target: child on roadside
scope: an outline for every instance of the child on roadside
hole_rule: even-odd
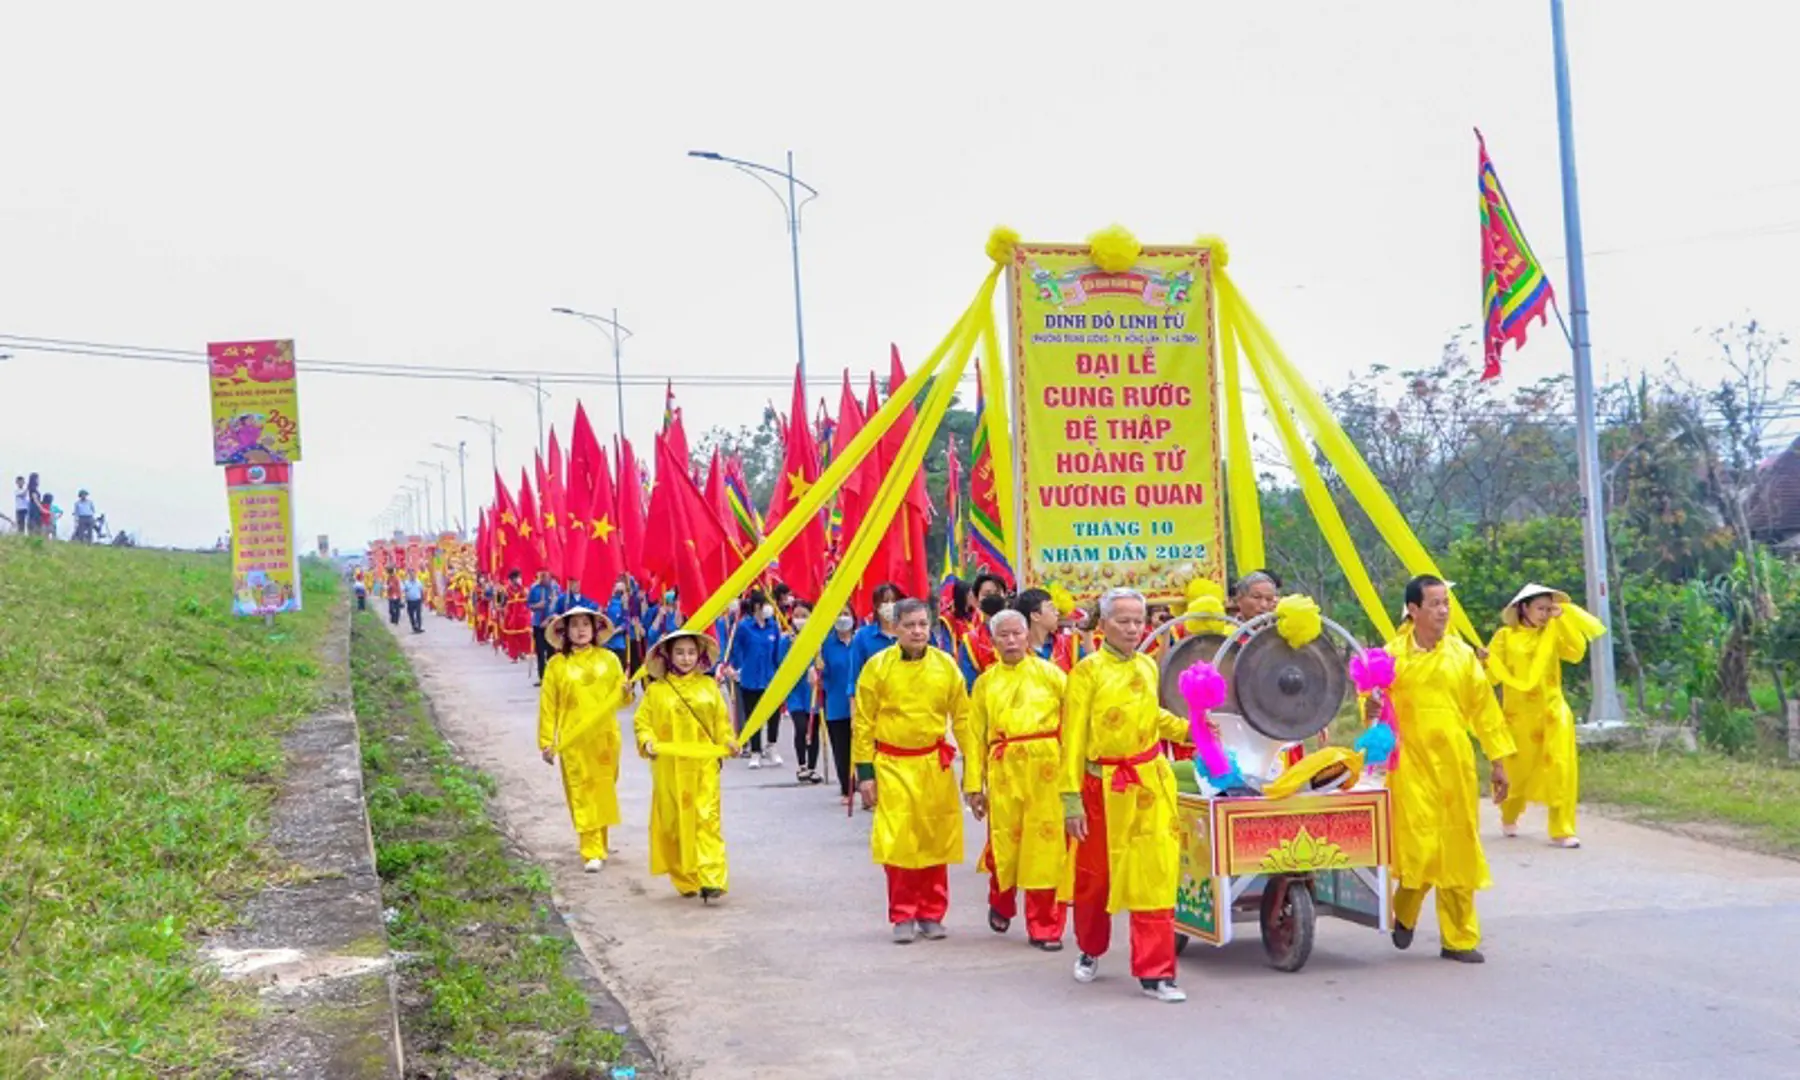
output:
[[[603,614],[589,607],[576,607],[557,616],[544,626],[546,641],[556,653],[547,664],[540,693],[538,743],[543,760],[549,765],[560,761],[564,787],[585,868],[590,873],[603,869],[608,853],[608,829],[621,821],[616,788],[622,740],[616,711],[628,702],[626,677],[615,655],[597,644],[610,636],[613,627]]]
[[[726,854],[722,831],[720,771],[723,759],[738,752],[729,712],[717,681],[706,670],[718,661],[719,648],[711,637],[683,629],[663,636],[650,650],[644,666],[652,678],[636,714],[634,728],[640,754],[650,761],[653,785],[650,825],[650,870],[653,875],[667,875],[679,894],[708,902],[723,895],[727,888]]]

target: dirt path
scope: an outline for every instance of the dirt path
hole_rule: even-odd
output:
[[[1480,898],[1490,964],[1475,970],[1439,961],[1430,920],[1406,955],[1371,930],[1325,920],[1309,967],[1295,976],[1269,971],[1254,940],[1215,952],[1196,945],[1183,960],[1182,982],[1194,1000],[1164,1007],[1138,997],[1119,950],[1105,959],[1099,983],[1081,987],[1069,978],[1072,951],[1048,957],[985,929],[985,882],[968,864],[951,870],[950,939],[901,949],[888,942],[881,874],[868,860],[866,816],[845,819],[833,788],[797,787],[791,768],[751,772],[735,761],[725,769],[725,814],[733,892],[720,908],[700,909],[645,872],[648,769],[628,759],[620,783],[626,823],[616,834],[617,857],[602,875],[582,874],[556,773],[535,755],[535,692],[527,672],[470,643],[463,629],[434,618],[423,636],[401,635],[447,736],[500,783],[499,805],[527,848],[551,870],[568,918],[673,1074],[716,1080],[759,1077],[1000,1077],[1177,1076],[1230,1069],[1262,1077],[1682,1078],[1800,1076],[1800,969],[1792,962],[1800,935],[1800,865],[1592,816],[1583,821],[1584,850],[1554,851],[1537,839],[1502,840],[1490,820],[1488,847],[1497,887]],[[971,863],[981,834],[967,830]]]

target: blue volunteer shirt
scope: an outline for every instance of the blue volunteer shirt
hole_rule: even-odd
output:
[[[884,632],[878,623],[868,623],[857,630],[850,647],[850,693],[854,698],[855,688],[863,668],[870,659],[883,650],[896,644],[897,639]]]
[[[850,642],[840,640],[835,631],[825,639],[822,647],[825,717],[828,722],[847,721],[851,718],[851,704],[853,684],[851,661],[854,637]]]
[[[552,586],[533,584],[528,591],[527,601],[531,617],[531,624],[534,628],[541,627],[554,612],[552,611],[554,591]]]
[[[796,716],[815,712],[814,695],[814,687],[804,674],[790,692],[785,704],[788,714]],[[776,649],[775,662],[777,668],[786,661],[794,643],[794,634],[783,634],[780,638]]]
[[[419,601],[423,599],[424,592],[422,584],[417,579],[412,579],[405,582],[403,586],[403,597],[409,601]]]
[[[773,677],[776,660],[776,648],[781,636],[779,625],[773,618],[759,624],[754,618],[746,618],[738,625],[733,638],[729,663],[738,671],[738,683],[744,690],[759,691],[766,690]]]
[[[606,647],[615,651],[623,651],[627,644],[627,623],[624,604],[620,598],[615,596],[607,603],[605,611],[607,617],[616,629],[615,634],[608,641]]]

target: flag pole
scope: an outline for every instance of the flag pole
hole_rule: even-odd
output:
[[[1573,129],[1567,46],[1563,0],[1550,0],[1568,275],[1574,377],[1576,396],[1577,446],[1584,521],[1583,539],[1587,605],[1608,632],[1590,646],[1593,699],[1587,724],[1602,730],[1622,725],[1625,716],[1616,689],[1607,557],[1605,507],[1602,494],[1597,437],[1597,423],[1585,289],[1585,274]]]

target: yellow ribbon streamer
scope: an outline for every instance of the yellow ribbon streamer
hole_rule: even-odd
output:
[[[1267,565],[1254,460],[1251,453],[1242,397],[1239,351],[1235,330],[1231,323],[1221,319],[1221,339],[1228,441],[1226,466],[1229,524],[1235,571],[1239,577]]]
[[[1002,552],[1011,563],[1016,579],[1022,580],[1023,571],[1016,519],[1013,446],[1007,401],[1008,377],[1000,354],[991,298],[980,314],[980,343],[984,388],[989,398],[984,422],[987,432],[1001,524]]]
[[[1280,398],[1267,398],[1272,403],[1280,399],[1295,406],[1311,437],[1377,531],[1410,574],[1443,575],[1324,402],[1293,367],[1258,316],[1249,307],[1227,274],[1221,271],[1216,275],[1222,296],[1229,295],[1248,353],[1265,358],[1282,393]],[[1483,642],[1453,592],[1450,598],[1453,626],[1472,644],[1480,648]]]
[[[1361,559],[1340,513],[1292,417],[1282,405],[1284,398],[1279,392],[1260,352],[1253,348],[1246,351],[1246,357],[1275,424],[1289,462],[1296,474],[1304,498],[1323,536],[1333,553],[1370,621],[1385,641],[1394,637],[1393,624]],[[1235,323],[1241,313],[1238,295],[1226,276],[1220,273],[1220,318]]]
[[[693,760],[719,760],[728,756],[727,750],[718,744],[707,742],[652,742],[657,757],[663,757]]]
[[[979,334],[979,326],[969,315],[978,311],[990,311],[998,270],[985,281],[972,307],[958,326],[962,333],[956,344],[956,355],[950,360],[903,444],[899,457],[879,487],[867,517],[860,525],[816,605],[813,614],[798,635],[738,737],[740,744],[761,730],[809,668],[840,611],[844,609],[909,490],[935,434],[949,408]]]
[[[890,389],[890,397],[798,500],[795,506],[752,552],[722,586],[692,614],[682,629],[705,633],[734,597],[740,596],[751,585],[821,509],[933,378],[947,353],[968,337],[968,329],[983,317],[991,321],[992,294],[1000,271],[997,266],[984,282],[975,301],[926,360],[898,387]],[[632,682],[643,678],[642,666],[631,675]]]

